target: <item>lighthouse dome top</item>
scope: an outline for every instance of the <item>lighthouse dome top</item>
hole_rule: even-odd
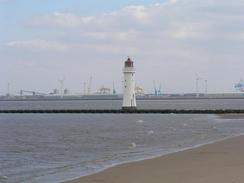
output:
[[[126,62],[125,60],[125,67],[133,67],[133,62],[130,58],[129,56]]]

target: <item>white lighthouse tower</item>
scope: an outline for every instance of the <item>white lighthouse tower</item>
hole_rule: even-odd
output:
[[[136,103],[135,86],[135,72],[134,63],[129,57],[126,62],[125,60],[125,65],[123,70],[124,76],[124,89],[123,102],[122,109],[125,110],[135,110],[136,108]]]

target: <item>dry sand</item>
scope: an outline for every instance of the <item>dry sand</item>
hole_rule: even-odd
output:
[[[158,158],[125,164],[108,169],[100,173],[67,182],[65,183],[244,183],[244,135],[212,144],[207,145],[197,148],[163,156]]]

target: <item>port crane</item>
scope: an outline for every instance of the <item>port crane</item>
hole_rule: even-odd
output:
[[[113,81],[113,93],[115,96],[116,92],[115,86]]]
[[[90,77],[87,90],[89,96],[91,94],[92,86],[92,77]]]
[[[162,88],[162,86],[160,83],[159,88],[157,85],[155,81],[153,82],[154,88],[154,95],[156,95],[157,96],[162,94],[162,90],[161,92]]]
[[[83,83],[84,90],[83,94],[86,95],[91,95],[92,93],[92,77],[90,77],[88,83],[86,82]]]
[[[238,83],[234,86],[236,90],[240,92],[244,92],[244,81],[242,78],[239,83]]]

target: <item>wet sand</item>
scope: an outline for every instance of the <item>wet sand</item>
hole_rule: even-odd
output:
[[[244,136],[234,138],[192,149],[152,159],[120,165],[106,170],[100,173],[67,182],[65,183],[244,183]],[[233,118],[233,115],[225,116],[223,118]]]

